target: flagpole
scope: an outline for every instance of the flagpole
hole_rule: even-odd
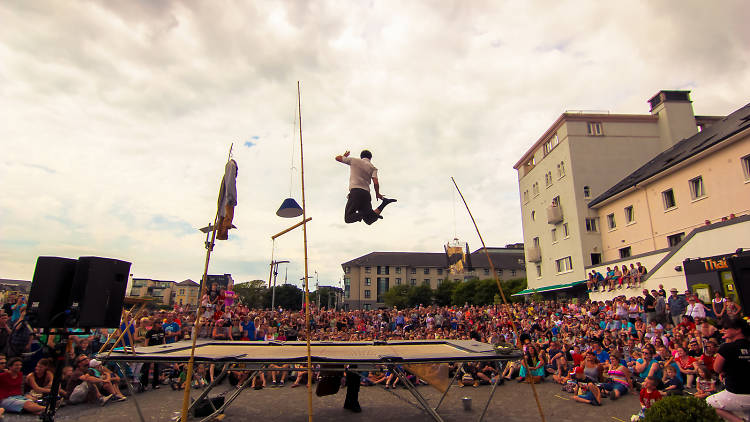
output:
[[[210,261],[211,253],[215,244],[216,234],[221,204],[217,198],[217,209],[213,225],[212,233],[210,242],[205,245],[207,249],[204,266],[204,270],[199,290],[198,301],[198,306],[196,306],[196,318],[192,329],[191,338],[192,342],[191,349],[190,358],[188,362],[185,387],[183,398],[181,417],[181,422],[187,422],[188,418],[188,411],[190,403],[190,395],[194,364],[195,347],[200,320],[200,302],[205,291],[207,275]],[[227,161],[231,158],[233,143],[231,143]],[[223,191],[223,186],[219,193],[219,199]]]
[[[298,80],[298,106],[300,146],[302,206],[303,213],[302,218],[304,249],[304,256],[305,278],[304,284],[305,290],[305,310],[306,332],[307,364],[307,385],[308,407],[308,421],[313,422],[312,393],[312,375],[311,350],[310,311],[308,277],[308,262],[307,233],[306,229],[307,225],[305,195],[304,172],[304,160],[302,134],[301,105],[300,83]]]

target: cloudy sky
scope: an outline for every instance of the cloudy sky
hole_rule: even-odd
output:
[[[231,142],[239,167],[236,230],[215,248],[209,273],[231,273],[237,282],[267,278],[272,246],[270,236],[295,223],[274,214],[289,192],[301,202],[298,127],[295,122],[297,80],[301,81],[307,210],[313,219],[308,230],[310,275],[318,274],[320,284],[339,283],[342,262],[373,251],[441,251],[444,243],[456,236],[475,249],[481,245],[449,178],[455,176],[489,245],[500,246],[522,240],[515,162],[564,110],[608,110],[618,113],[648,113],[646,100],[661,89],[690,89],[696,114],[727,114],[750,101],[750,10],[742,0],[707,7],[704,1],[583,2],[451,1],[329,1],[101,1],[53,2],[13,0],[0,4],[0,278],[31,279],[37,256],[105,256],[131,261],[134,276],[169,280],[200,279],[205,253],[201,228],[214,218],[219,183]],[[373,151],[383,194],[399,199],[374,226],[342,222],[349,170],[332,158],[350,148],[355,154],[365,147]],[[288,280],[297,282],[304,275],[301,229],[279,238],[274,257],[289,260]]]

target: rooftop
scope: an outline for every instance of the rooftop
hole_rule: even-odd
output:
[[[592,208],[612,197],[683,162],[688,159],[712,147],[725,141],[735,135],[750,128],[750,103],[741,108],[689,138],[683,140],[658,155],[623,179],[618,183],[591,201],[588,206]]]

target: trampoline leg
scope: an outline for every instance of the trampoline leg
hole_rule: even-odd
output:
[[[126,382],[127,388],[131,398],[132,398],[136,408],[140,422],[144,422],[144,418],[141,410],[137,400],[135,396],[135,393],[130,380],[127,375],[127,373],[124,368],[122,363],[118,362],[116,364],[120,370]],[[133,375],[135,378],[135,373]]]
[[[210,383],[201,393],[189,406],[188,413],[190,413],[199,402],[204,398],[208,396],[211,391],[226,374],[228,371],[230,365],[226,364],[222,370],[219,375],[214,378],[213,382]],[[192,383],[192,380],[187,381]]]
[[[503,362],[500,362],[498,373],[495,378],[495,381],[492,386],[490,391],[489,396],[482,412],[477,422],[482,422],[483,419],[488,409],[490,403],[494,395],[498,383],[501,378],[503,371]]]
[[[448,392],[452,386],[459,375],[463,367],[463,363],[461,363],[450,383],[445,392],[444,392],[434,410],[437,411],[442,403]]]
[[[418,392],[413,384],[409,381],[407,376],[403,371],[398,369],[394,366],[392,369],[397,376],[404,384],[410,392],[420,404],[425,411],[437,422],[444,422],[441,416],[433,409],[422,395]]]
[[[240,384],[238,384],[234,391],[225,399],[224,404],[217,409],[210,415],[201,420],[200,422],[208,422],[214,419],[226,409],[252,381],[255,377],[260,371],[256,370],[257,371],[252,372],[248,378]]]

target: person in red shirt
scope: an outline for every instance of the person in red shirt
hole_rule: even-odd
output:
[[[697,372],[698,366],[697,360],[693,357],[689,356],[685,348],[680,346],[677,350],[677,356],[675,357],[675,361],[679,368],[680,373],[684,376],[686,380],[685,384],[685,388],[692,388],[693,382],[695,378]]]
[[[714,363],[716,358],[716,352],[718,348],[717,341],[712,339],[707,342],[704,349],[704,353],[699,358],[700,363],[706,367],[708,371],[713,372]]]
[[[640,392],[640,401],[642,412],[644,412],[651,407],[654,403],[662,398],[662,394],[658,391],[657,386],[659,381],[656,377],[652,376],[648,376],[644,382],[644,385]]]
[[[20,413],[24,410],[30,413],[37,414],[41,413],[46,407],[37,404],[23,395],[23,389],[24,377],[21,372],[22,364],[22,359],[15,357],[8,360],[8,371],[0,374],[0,406],[5,411],[16,413]]]

